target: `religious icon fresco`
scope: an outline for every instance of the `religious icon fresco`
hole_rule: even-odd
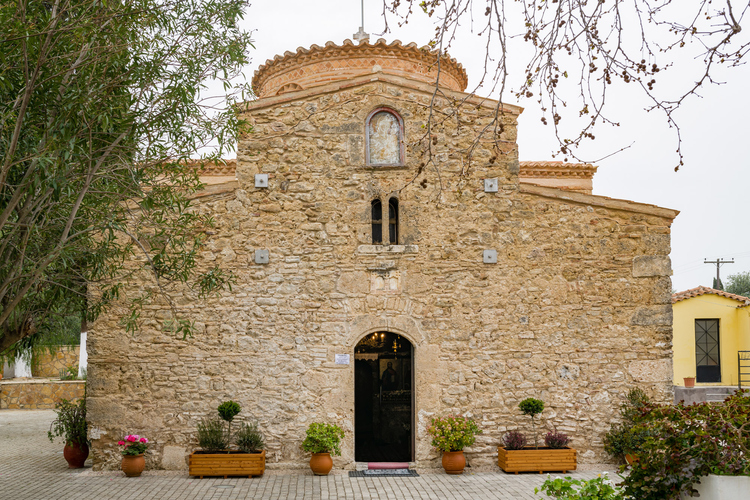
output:
[[[368,129],[369,139],[369,163],[373,165],[395,165],[400,163],[400,151],[399,134],[400,130],[398,119],[391,113],[384,111],[380,111],[373,116],[370,120]]]

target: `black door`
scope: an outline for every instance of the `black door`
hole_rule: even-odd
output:
[[[413,420],[412,388],[413,384],[413,366],[412,345],[405,337],[389,332],[376,332],[365,337],[356,346],[354,355],[355,363],[355,460],[362,462],[407,462],[412,460]]]
[[[702,382],[706,383],[715,382],[721,382],[720,354],[719,353],[719,319],[695,319],[695,326],[696,350],[696,382]]]

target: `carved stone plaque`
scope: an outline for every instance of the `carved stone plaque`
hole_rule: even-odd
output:
[[[397,293],[401,291],[401,280],[400,271],[396,270],[390,270],[386,271],[376,271],[371,273],[371,292],[384,292]]]

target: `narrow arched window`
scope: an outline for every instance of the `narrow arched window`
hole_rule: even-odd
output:
[[[399,231],[398,224],[398,200],[395,198],[391,198],[389,201],[389,218],[388,222],[389,234],[389,244],[394,245],[398,244]]]
[[[381,245],[383,240],[382,219],[382,205],[380,199],[374,199],[371,204],[372,237],[372,245]]]
[[[373,166],[399,166],[404,164],[403,127],[403,122],[400,116],[394,111],[388,108],[377,108],[368,116],[366,124],[366,150],[367,164]]]

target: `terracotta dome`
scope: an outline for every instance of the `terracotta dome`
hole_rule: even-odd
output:
[[[365,42],[356,44],[347,39],[339,46],[332,42],[326,43],[324,47],[313,45],[308,49],[298,48],[296,54],[288,51],[282,56],[277,56],[257,69],[251,82],[258,97],[267,97],[309,88],[349,78],[381,71],[385,73],[434,84],[438,73],[437,68],[438,54],[428,48],[419,48],[414,42],[404,46],[397,40],[388,45],[383,38],[372,44]],[[446,55],[440,61],[440,86],[457,91],[464,91],[468,83],[466,72],[460,63]]]

